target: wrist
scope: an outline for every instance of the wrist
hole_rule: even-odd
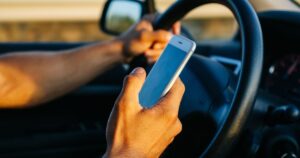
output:
[[[122,64],[125,60],[125,56],[124,58],[123,52],[124,42],[122,40],[116,39],[114,39],[110,41],[109,40],[110,54],[115,55],[118,60],[118,62],[122,62]]]
[[[129,39],[127,39],[121,36],[122,37],[118,37],[113,40],[114,43],[118,43],[117,44],[119,47],[119,52],[122,57],[122,62],[125,63],[129,63],[134,57],[131,52],[129,48],[130,43],[129,45],[128,42]]]
[[[120,57],[121,62],[124,63],[129,63],[132,59],[133,57],[130,55],[129,54],[127,50],[126,52],[126,47],[125,43],[126,43],[125,39],[121,38],[116,38],[111,41],[111,42],[115,50]]]

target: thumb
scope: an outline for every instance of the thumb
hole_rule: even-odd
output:
[[[160,109],[162,112],[166,113],[170,113],[178,115],[179,108],[183,95],[184,95],[185,87],[183,83],[180,79],[177,79],[172,87],[166,95],[160,99],[160,101],[152,108],[156,109]]]
[[[146,73],[144,69],[140,67],[136,68],[130,73],[130,74],[125,77],[123,85],[122,94],[123,92],[123,97],[128,98],[125,100],[130,99],[130,101],[138,101],[138,96],[141,89],[145,81],[146,75]]]

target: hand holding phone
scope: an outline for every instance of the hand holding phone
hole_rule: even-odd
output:
[[[180,74],[193,53],[196,47],[195,42],[184,37],[179,35],[174,35],[153,67],[149,73],[143,86],[139,94],[139,100],[140,104],[144,107],[149,108],[156,104],[160,99],[163,96],[168,92]]]

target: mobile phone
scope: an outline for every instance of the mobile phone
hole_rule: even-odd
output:
[[[173,35],[171,39],[161,55],[150,71],[145,81],[139,94],[139,102],[143,107],[150,108],[157,103],[160,99],[162,97],[168,92],[182,71],[188,61],[192,55],[196,47],[195,42],[184,37],[179,35]]]

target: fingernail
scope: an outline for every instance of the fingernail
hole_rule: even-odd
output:
[[[131,73],[132,74],[144,74],[145,72],[143,68],[137,67],[139,68],[135,68]]]

